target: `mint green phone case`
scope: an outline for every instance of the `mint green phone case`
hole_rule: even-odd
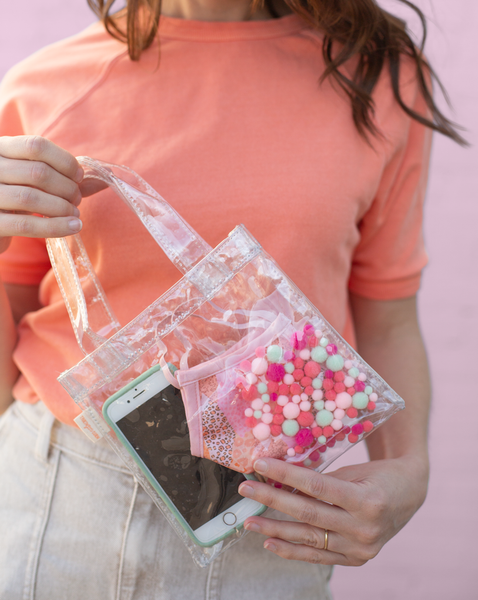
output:
[[[203,547],[209,547],[214,545],[229,536],[237,530],[242,528],[242,524],[219,537],[209,542],[205,543],[199,540],[194,534],[194,532],[154,477],[140,457],[136,452],[122,432],[110,418],[107,411],[109,406],[122,396],[155,372],[161,370],[161,365],[156,365],[131,382],[113,395],[104,404],[102,410],[104,418],[114,432],[118,439],[124,446],[150,483],[169,509],[174,515],[178,522],[194,542]],[[267,506],[263,506],[251,516],[256,516],[262,514],[267,508]],[[251,475],[245,474],[246,479],[256,479]]]

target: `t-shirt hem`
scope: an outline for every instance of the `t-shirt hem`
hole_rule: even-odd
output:
[[[417,275],[403,280],[387,281],[382,281],[378,282],[353,279],[349,280],[349,291],[357,295],[374,300],[394,300],[408,298],[416,295],[420,288],[421,280],[421,275]]]

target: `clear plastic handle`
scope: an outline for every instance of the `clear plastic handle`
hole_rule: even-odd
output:
[[[90,179],[101,181],[111,188],[136,214],[165,253],[184,275],[210,252],[211,248],[179,215],[161,196],[133,171],[126,167],[109,164],[86,157],[78,157],[78,162],[83,166],[85,173],[85,180]],[[115,316],[89,259],[79,234],[68,238],[48,239],[47,246],[53,269],[66,305],[77,340],[85,354],[89,354],[121,327]]]

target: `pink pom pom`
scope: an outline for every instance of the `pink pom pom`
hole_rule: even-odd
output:
[[[296,357],[294,361],[294,365],[295,369],[301,369],[304,367],[304,363],[305,364],[303,359],[299,357]]]
[[[276,402],[278,397],[278,394],[273,392],[273,393],[270,394],[270,399],[272,402]]]
[[[306,337],[303,332],[295,332],[292,336],[291,340],[291,344],[293,348],[300,351],[301,350],[305,348],[307,343]]]
[[[312,335],[308,340],[308,346],[311,348],[313,348],[317,346],[318,344],[318,340],[316,336],[314,335]]]
[[[314,327],[310,324],[306,324],[303,330],[305,334],[309,336],[313,334],[314,332]]]
[[[314,437],[312,433],[309,429],[302,429],[295,435],[295,440],[297,444],[303,447],[306,447],[310,445],[314,442]]]
[[[290,361],[294,359],[295,355],[292,351],[288,350],[284,353],[284,358],[286,361]]]
[[[356,381],[354,385],[355,390],[358,392],[362,392],[364,391],[366,386],[365,386],[364,382],[360,381]]]
[[[318,451],[315,451],[310,454],[309,459],[314,462],[318,461],[320,457],[320,455]]]
[[[257,398],[258,394],[258,393],[257,389],[255,385],[252,385],[248,388],[244,388],[242,391],[242,396],[244,400],[248,401],[252,401]]]
[[[273,382],[277,382],[281,381],[285,374],[285,370],[283,364],[273,363],[269,365],[267,372],[267,378]]]
[[[304,373],[302,369],[297,368],[297,369],[294,370],[293,375],[293,376],[296,381],[300,381],[304,376]]]
[[[363,432],[364,428],[362,424],[360,423],[356,423],[356,424],[352,426],[352,432],[353,434],[358,436],[359,435]]]
[[[266,352],[266,348],[261,346],[256,348],[255,353],[256,357],[261,358],[262,358],[265,356]]]
[[[337,354],[337,346],[334,344],[328,344],[326,347],[326,351],[329,355],[333,355]]]
[[[334,372],[332,370],[328,369],[329,370],[326,370],[324,374],[324,378],[331,379],[334,377]]]
[[[245,372],[250,372],[251,370],[251,365],[250,361],[246,360],[243,360],[240,364],[240,369]]]

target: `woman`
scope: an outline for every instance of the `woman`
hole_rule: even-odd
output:
[[[421,236],[421,214],[432,129],[461,140],[435,106],[429,92],[430,72],[398,21],[380,10],[372,0],[335,2],[325,1],[251,6],[248,0],[129,2],[127,15],[105,19],[111,37],[99,23],[73,38],[42,51],[12,71],[2,85],[0,104],[0,270],[2,275],[0,363],[3,407],[16,398],[1,422],[0,475],[4,491],[0,512],[5,539],[2,549],[1,597],[64,598],[242,598],[280,593],[287,598],[327,598],[331,564],[362,565],[406,524],[425,499],[428,473],[426,436],[429,394],[427,363],[416,315],[416,295],[426,257]],[[73,156],[85,154],[134,168],[175,206],[212,246],[242,221],[344,337],[357,344],[358,351],[405,399],[408,407],[367,439],[371,462],[320,475],[267,459],[256,470],[304,492],[297,496],[256,482],[241,485],[241,492],[298,520],[251,518],[245,527],[266,536],[249,535],[206,570],[195,570],[183,548],[148,498],[105,444],[92,445],[71,426],[78,410],[56,381],[56,376],[82,358],[49,266],[42,238],[68,235],[81,229],[79,201],[93,191],[82,185],[82,172]],[[177,274],[108,191],[81,203],[82,237],[116,314],[124,325],[177,280]],[[91,2],[102,16],[111,3]],[[156,25],[161,10],[159,66]]]

